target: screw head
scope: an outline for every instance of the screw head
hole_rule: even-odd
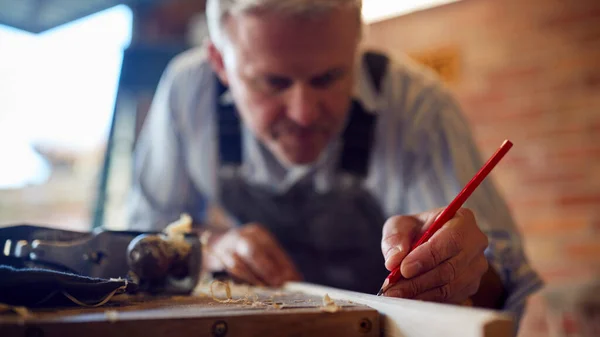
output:
[[[359,326],[359,331],[362,333],[368,333],[371,331],[372,327],[372,323],[369,319],[365,318],[364,318],[360,321]]]
[[[228,327],[225,321],[218,321],[213,324],[212,331],[212,335],[215,337],[222,337],[226,336],[228,329]]]

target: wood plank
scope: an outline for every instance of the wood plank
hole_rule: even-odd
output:
[[[226,337],[235,336],[361,336],[375,337],[380,335],[381,328],[378,312],[367,306],[341,300],[334,303],[339,306],[339,310],[332,312],[323,311],[323,297],[319,296],[291,291],[243,286],[232,287],[232,302],[222,303],[207,295],[207,289],[200,287],[194,296],[152,297],[145,295],[130,295],[118,296],[104,306],[97,308],[72,308],[33,310],[30,317],[0,314],[0,336],[41,336],[48,337],[59,336],[96,337],[119,336],[127,337],[140,336],[146,337],[175,335],[179,337],[194,336]],[[225,298],[224,291],[214,293],[219,298]]]
[[[328,294],[332,299],[349,301],[370,306],[381,314],[381,321],[384,337],[426,337],[433,336],[456,337],[506,337],[514,335],[512,316],[500,312],[467,307],[395,298],[391,298],[342,290],[304,283],[290,283],[285,286],[286,290],[321,296]]]

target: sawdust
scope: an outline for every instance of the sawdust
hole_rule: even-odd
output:
[[[274,301],[273,297],[263,301],[259,301],[259,297],[248,285],[243,293],[242,297],[236,299],[232,296],[232,292],[231,285],[227,282],[215,280],[211,282],[209,289],[210,289],[210,297],[215,301],[221,303],[229,303],[247,305],[254,308],[258,308],[262,307],[271,308],[279,310],[284,308],[284,303]],[[219,297],[215,295],[216,290],[214,286],[223,286],[225,293],[225,299]]]
[[[335,303],[329,296],[328,294],[325,294],[323,298],[323,304],[324,305],[319,308],[320,310],[325,312],[334,313],[341,310],[341,307],[336,304]]]

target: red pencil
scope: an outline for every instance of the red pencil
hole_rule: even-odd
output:
[[[443,210],[417,242],[412,246],[411,251],[430,239],[444,224],[454,217],[455,213],[460,209],[467,199],[491,171],[510,149],[514,145],[509,140],[505,140],[500,147],[466,185],[463,189],[449,205]],[[400,266],[398,266],[389,274],[377,295],[380,296],[386,291],[388,287],[399,281],[401,277]]]

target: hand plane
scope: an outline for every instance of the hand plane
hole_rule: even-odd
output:
[[[151,293],[190,294],[199,282],[202,257],[200,241],[197,234],[193,233],[146,232],[128,231],[115,231],[99,229],[89,232],[79,232],[48,228],[41,226],[24,224],[0,228],[0,265],[6,265],[18,268],[40,268],[105,279],[119,278],[128,279],[138,285],[138,290]]]

